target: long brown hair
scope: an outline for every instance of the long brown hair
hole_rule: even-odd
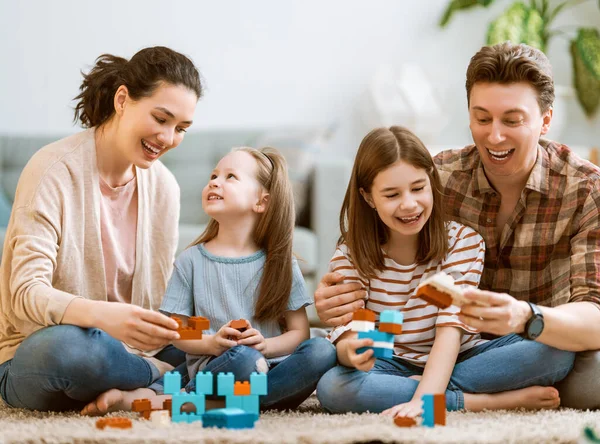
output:
[[[524,44],[516,44],[505,42],[490,46],[482,47],[471,59],[467,70],[466,79],[467,103],[470,104],[470,93],[474,85],[479,82],[507,84],[525,82],[532,86],[536,91],[538,104],[542,113],[546,112],[553,104],[555,97],[553,75],[551,65],[547,57],[542,51]]]
[[[293,276],[292,267],[292,245],[295,215],[293,191],[288,174],[287,162],[277,149],[271,148],[256,149],[247,147],[233,149],[246,152],[254,157],[258,166],[257,180],[269,195],[269,199],[266,211],[260,214],[254,232],[254,242],[267,253],[261,280],[259,294],[255,311],[255,319],[259,321],[274,319],[279,319],[286,309],[292,287]],[[218,235],[219,223],[211,217],[204,232],[190,246],[210,241]]]
[[[373,130],[363,139],[357,152],[351,176],[340,214],[340,222],[341,236],[337,244],[347,244],[352,262],[360,274],[365,278],[375,278],[377,272],[384,270],[384,257],[381,246],[389,240],[389,229],[360,194],[360,188],[370,193],[373,182],[378,174],[400,160],[420,169],[425,170],[430,180],[433,196],[433,207],[430,217],[419,234],[419,244],[416,259],[419,264],[435,259],[442,259],[448,250],[448,242],[440,179],[430,154],[419,138],[407,129],[397,126],[386,128],[378,128]]]
[[[194,93],[199,100],[202,95],[203,89],[198,71],[191,60],[184,55],[165,47],[158,46],[143,49],[136,53],[129,61],[124,58],[108,54],[104,54],[98,57],[94,66],[88,74],[82,73],[84,79],[80,87],[80,94],[73,100],[78,100],[74,112],[74,121],[80,121],[81,125],[88,128],[101,125],[110,119],[115,112],[114,103],[114,97],[116,92],[121,85],[126,86],[130,97],[135,100],[151,96],[162,81],[175,86],[181,85],[186,87]]]

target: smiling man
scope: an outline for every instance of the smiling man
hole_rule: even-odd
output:
[[[578,352],[573,371],[559,386],[561,405],[578,408],[600,408],[600,292],[600,169],[577,156],[565,145],[541,139],[549,130],[553,115],[554,85],[550,63],[543,53],[529,46],[504,43],[490,47],[484,47],[472,58],[468,68],[466,84],[470,124],[474,145],[441,153],[435,159],[443,183],[450,218],[473,228],[481,234],[486,244],[485,264],[479,290],[468,291],[464,295],[474,301],[484,301],[488,307],[470,304],[462,308],[461,321],[481,331],[497,335],[519,334],[526,340],[535,340],[559,349]],[[342,325],[362,303],[363,294],[351,284],[333,286],[342,280],[334,274],[327,274],[315,294],[315,304],[320,317],[328,325]]]

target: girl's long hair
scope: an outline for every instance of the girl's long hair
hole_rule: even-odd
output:
[[[419,234],[419,247],[417,252],[416,261],[422,263],[435,259],[443,259],[448,249],[448,243],[440,177],[429,152],[420,140],[410,131],[397,125],[389,128],[378,128],[373,130],[363,139],[357,152],[351,176],[340,214],[340,224],[341,236],[337,244],[346,243],[354,266],[364,278],[371,279],[384,269],[384,257],[381,246],[389,240],[389,229],[382,221],[375,210],[369,206],[360,193],[360,188],[370,193],[374,179],[382,171],[401,160],[416,168],[425,170],[430,180],[433,196],[433,206],[431,215]]]
[[[259,321],[275,319],[279,319],[286,309],[292,287],[293,276],[292,267],[293,254],[292,249],[293,232],[295,221],[295,212],[292,186],[288,176],[287,162],[277,149],[271,148],[256,149],[247,147],[233,149],[246,152],[254,157],[258,166],[257,180],[269,195],[269,199],[266,211],[260,214],[254,232],[254,240],[257,245],[266,252],[266,260],[262,274],[258,299],[255,311],[255,319]],[[218,222],[211,218],[204,232],[190,246],[210,241],[217,236],[219,228]]]

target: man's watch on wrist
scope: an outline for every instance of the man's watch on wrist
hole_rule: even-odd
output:
[[[532,311],[532,315],[528,320],[525,325],[524,331],[521,335],[524,339],[535,340],[540,336],[543,331],[544,327],[544,319],[543,315],[541,311],[537,305],[527,301],[527,303],[530,307]]]

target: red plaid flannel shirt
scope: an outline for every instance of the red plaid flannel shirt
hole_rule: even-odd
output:
[[[536,162],[517,206],[505,225],[498,243],[496,235],[496,219],[500,206],[500,198],[486,178],[476,146],[439,153],[434,159],[440,173],[445,191],[446,211],[453,220],[473,228],[481,234],[486,244],[485,264],[480,289],[507,293],[518,299],[546,306],[555,306],[570,302],[588,301],[600,305],[600,169],[575,155],[566,146],[552,142],[540,141]]]

